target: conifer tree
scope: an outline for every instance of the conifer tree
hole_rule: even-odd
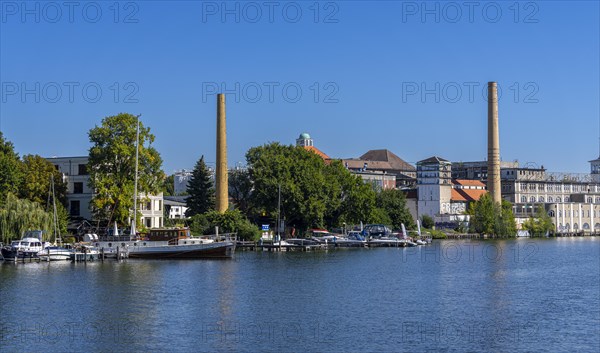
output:
[[[186,205],[188,209],[186,212],[186,217],[191,217],[198,214],[203,214],[215,208],[215,191],[209,170],[204,161],[204,156],[201,157],[197,162],[192,173],[192,176],[188,182],[187,187],[188,196],[186,200]]]

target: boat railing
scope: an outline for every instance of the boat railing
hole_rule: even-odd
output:
[[[143,239],[139,236],[132,236],[126,235],[128,236],[99,236],[98,239],[99,241],[108,242],[106,241],[115,242],[134,241],[141,240]]]
[[[194,239],[211,239],[215,241],[215,242],[228,241],[236,242],[237,238],[237,233],[233,232],[235,233],[223,233],[208,235],[200,236],[202,237],[196,236],[192,236],[189,238]]]

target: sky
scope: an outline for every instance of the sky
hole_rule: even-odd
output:
[[[507,161],[518,160],[522,165],[543,166],[551,171],[589,173],[588,161],[599,157],[600,117],[600,9],[597,1],[486,2],[354,1],[295,2],[181,1],[72,2],[0,1],[0,129],[21,155],[38,154],[45,157],[87,155],[90,145],[87,132],[106,117],[123,112],[139,115],[156,136],[154,147],[161,153],[165,173],[192,168],[201,155],[214,164],[216,139],[216,92],[226,93],[227,107],[228,159],[230,166],[244,164],[247,149],[271,142],[293,144],[300,133],[307,132],[314,138],[315,146],[333,158],[358,157],[369,150],[387,148],[411,164],[434,155],[453,161],[486,160],[487,81],[497,81],[500,89],[499,111],[501,159]]]

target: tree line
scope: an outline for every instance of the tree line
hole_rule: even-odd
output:
[[[272,143],[252,148],[246,153],[247,168],[229,171],[229,193],[232,203],[230,211],[239,222],[256,225],[266,222],[274,225],[278,215],[288,227],[295,229],[299,235],[311,228],[341,228],[344,224],[349,225],[363,223],[384,223],[398,230],[403,222],[407,228],[413,228],[414,222],[407,208],[404,194],[399,190],[380,190],[372,184],[366,183],[358,176],[351,174],[338,159],[325,161],[316,154],[301,147]],[[210,224],[205,218],[214,218],[211,212],[214,204],[214,192],[211,174],[202,156],[196,164],[188,183],[187,216],[192,218],[192,224]],[[250,236],[258,236],[259,232],[248,232],[246,238]],[[201,228],[205,231],[213,231],[209,228]],[[281,194],[279,203],[279,190]]]
[[[187,224],[197,233],[207,234],[214,232],[214,227],[219,226],[221,232],[237,232],[243,239],[253,239],[260,235],[258,225],[268,222],[273,225],[278,216],[299,235],[311,228],[336,228],[362,223],[382,223],[399,230],[403,223],[407,229],[414,229],[415,222],[406,206],[404,192],[394,189],[382,189],[349,172],[339,160],[324,160],[316,154],[301,147],[274,143],[250,148],[246,154],[247,168],[229,171],[229,184],[230,208],[224,215],[214,211],[215,198],[213,177],[202,156],[197,161],[187,186]],[[162,158],[153,145],[155,137],[136,115],[123,113],[106,117],[88,132],[90,143],[88,169],[90,175],[89,185],[94,191],[91,207],[94,217],[107,223],[116,222],[121,226],[128,226],[132,217],[137,152],[139,160],[137,174],[138,206],[143,204],[148,196],[162,192],[168,195],[173,193],[173,176],[167,176],[162,170]],[[48,230],[47,217],[52,217],[49,198],[50,182],[54,180],[61,232],[66,232],[67,223],[66,198],[67,185],[54,165],[38,155],[27,155],[20,158],[11,142],[6,141],[0,131],[0,235],[4,241],[20,236],[24,228],[35,228]],[[471,216],[470,232],[505,235],[516,233],[511,204],[505,201],[497,206],[485,194],[479,201],[472,204],[468,212]],[[545,223],[531,220],[529,224],[538,232]],[[14,220],[15,209],[20,211],[28,222]],[[139,212],[134,216],[139,230],[142,226]],[[426,226],[433,221],[425,219]],[[279,204],[279,189],[282,198]]]
[[[61,233],[66,233],[68,220],[66,199],[67,185],[61,174],[52,163],[38,155],[26,155],[21,158],[10,141],[6,140],[0,131],[0,241],[6,243],[21,237],[26,230],[37,229],[43,230],[47,240],[51,238],[53,226],[53,202],[51,192],[51,183],[54,182],[54,195],[56,199],[58,222],[58,228]]]

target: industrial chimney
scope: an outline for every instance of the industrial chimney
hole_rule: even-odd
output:
[[[496,203],[501,203],[502,198],[501,193],[500,158],[499,136],[498,117],[498,105],[497,82],[488,82],[488,166],[487,187],[492,199]]]
[[[225,94],[217,94],[217,128],[216,151],[216,173],[215,177],[216,195],[216,210],[220,213],[224,213],[228,208],[228,179],[227,156],[226,131]]]

